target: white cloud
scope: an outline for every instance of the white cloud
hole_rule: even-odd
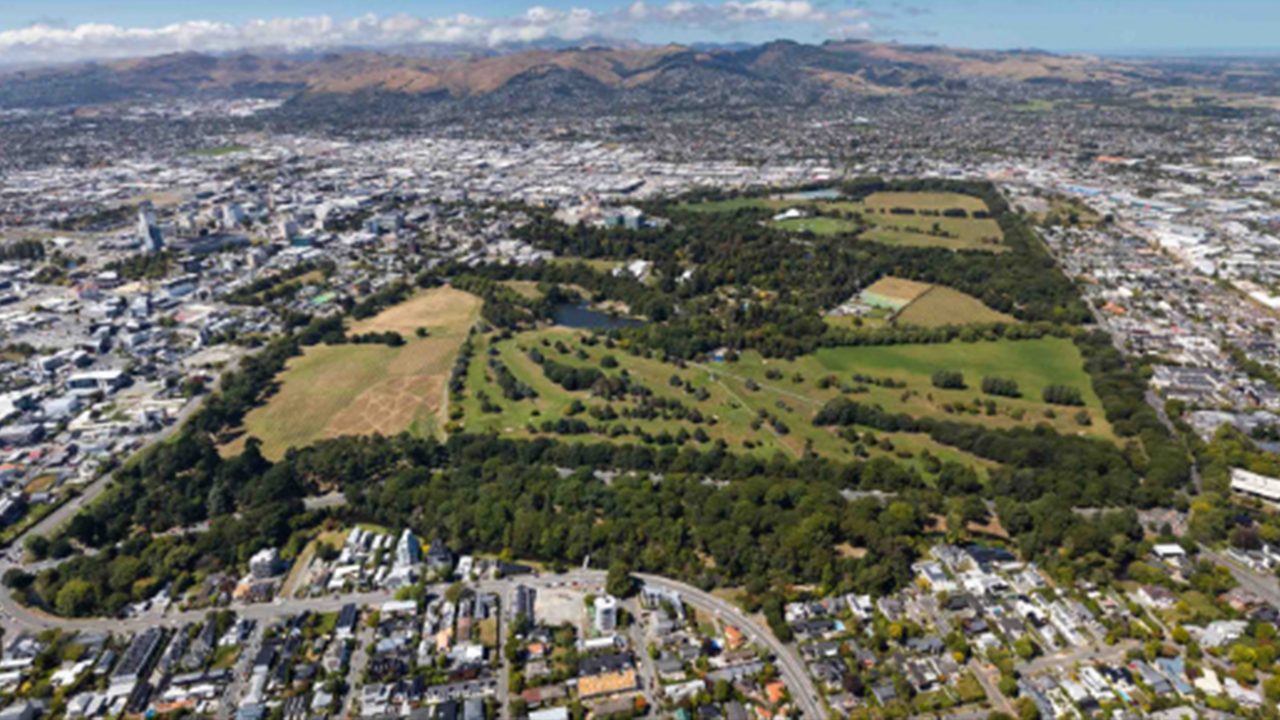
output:
[[[376,47],[410,43],[436,43],[490,46],[555,39],[573,41],[595,36],[625,36],[645,28],[668,26],[692,27],[717,32],[748,25],[806,27],[824,37],[844,37],[872,32],[863,10],[825,10],[806,0],[725,0],[702,2],[674,0],[661,4],[637,0],[616,10],[598,11],[580,8],[564,10],[535,5],[519,15],[495,18],[461,14],[424,18],[405,14],[381,17],[370,14],[340,21],[327,16],[259,19],[240,24],[198,20],[148,28],[95,23],[66,27],[53,23],[37,23],[21,29],[0,31],[0,65],[134,57],[186,51],[221,52],[263,47],[297,50],[342,46]]]

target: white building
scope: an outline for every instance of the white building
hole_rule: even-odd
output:
[[[250,560],[249,565],[251,574],[258,579],[266,579],[278,575],[283,568],[278,549],[274,548],[264,548],[255,554]]]
[[[595,616],[594,620],[595,628],[600,634],[606,634],[614,631],[618,624],[618,603],[616,599],[609,595],[596,596],[594,603]]]
[[[156,220],[152,204],[148,201],[141,204],[138,213],[137,234],[146,252],[157,252],[164,248],[163,234]]]
[[[395,567],[411,567],[421,564],[423,558],[420,541],[410,530],[405,529],[399,538],[396,546]]]
[[[1231,488],[1233,492],[1259,498],[1272,503],[1280,503],[1280,479],[1273,478],[1234,467],[1231,471]]]
[[[67,389],[75,395],[91,395],[98,392],[110,394],[126,385],[127,381],[127,374],[121,370],[101,370],[76,373],[69,376],[66,383]]]

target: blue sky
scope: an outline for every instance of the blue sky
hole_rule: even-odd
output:
[[[353,38],[376,37],[389,44],[404,37],[456,38],[494,43],[514,37],[526,39],[613,35],[649,41],[761,41],[783,36],[807,42],[839,36],[981,48],[1021,48],[1125,54],[1195,51],[1280,52],[1280,0],[860,0],[674,0],[643,0],[642,11],[631,10],[632,0],[350,0],[223,0],[199,3],[179,0],[0,0],[0,64],[57,56],[149,54],[210,44],[212,50],[279,41],[309,46],[347,42]],[[353,19],[370,15],[379,19],[408,16],[420,25],[372,31]],[[338,27],[296,23],[328,16]],[[451,21],[460,13],[480,19],[481,23]],[[114,28],[86,32],[85,24],[108,24]],[[169,35],[156,35],[155,28],[170,27]],[[533,17],[529,10],[536,5],[546,9]]]

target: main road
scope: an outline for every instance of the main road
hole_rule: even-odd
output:
[[[1204,545],[1199,545],[1200,554],[1216,564],[1226,568],[1240,585],[1240,586],[1256,595],[1275,607],[1280,608],[1280,585],[1275,578],[1254,571],[1222,553],[1215,551]]]

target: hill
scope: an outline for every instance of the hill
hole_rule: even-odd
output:
[[[503,54],[486,53],[425,57],[407,53],[345,52],[312,57],[267,57],[246,53],[223,56],[188,53],[104,63],[91,63],[19,71],[0,76],[0,107],[30,107],[101,103],[145,97],[172,97],[204,94],[303,97],[383,93],[462,100],[529,88],[567,90],[617,96],[688,97],[711,90],[729,89],[762,100],[814,101],[833,95],[882,95],[961,89],[971,82],[1054,83],[1119,87],[1161,75],[1156,68],[1079,56],[1062,56],[1032,51],[998,52],[863,42],[832,42],[816,45],[779,41],[752,47],[703,50],[677,45],[651,47],[536,49]]]

